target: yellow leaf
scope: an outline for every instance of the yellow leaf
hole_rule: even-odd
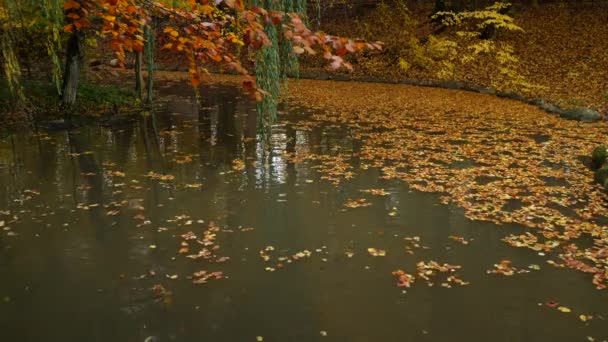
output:
[[[368,248],[368,251],[370,255],[375,256],[386,256],[386,252],[385,250],[381,250],[373,248]]]
[[[232,161],[232,169],[235,171],[240,171],[245,169],[246,167],[244,160],[236,159]]]

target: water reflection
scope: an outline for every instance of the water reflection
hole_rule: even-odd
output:
[[[0,142],[0,220],[5,222],[0,231],[0,291],[0,317],[0,335],[3,341],[144,341],[147,336],[157,336],[162,341],[251,341],[262,335],[265,341],[472,341],[575,341],[593,335],[599,340],[607,334],[600,319],[588,326],[578,321],[575,314],[567,315],[537,305],[552,299],[584,314],[607,315],[606,294],[592,290],[585,275],[547,267],[540,256],[508,247],[499,240],[505,235],[524,231],[519,226],[502,227],[468,220],[456,209],[440,205],[436,195],[411,192],[404,183],[380,180],[378,169],[356,170],[356,178],[336,186],[320,179],[313,162],[290,162],[284,154],[335,153],[338,146],[347,159],[356,155],[362,146],[339,127],[301,127],[291,124],[304,114],[296,110],[286,111],[273,131],[268,159],[256,135],[256,113],[253,105],[234,88],[215,86],[205,90],[204,103],[198,106],[191,99],[178,96],[190,92],[187,88],[172,85],[162,89],[171,97],[164,112],[141,116],[134,125],[112,128],[87,127],[68,132],[18,133]],[[403,294],[391,276],[393,269],[413,269],[420,260],[463,265],[459,275],[472,283],[467,287],[447,289],[419,284]],[[179,254],[184,234],[191,231],[199,237],[211,221],[222,228],[216,233],[219,247],[214,253],[231,257],[225,264],[191,259]],[[290,255],[303,250],[313,251],[311,258],[268,273],[258,251],[270,245],[275,247],[277,255]],[[533,263],[542,265],[542,271],[507,279],[485,275],[485,271],[504,257],[523,267]],[[342,205],[348,198],[362,198],[361,189],[384,188],[390,196],[370,197],[371,207],[347,210]],[[202,270],[225,272],[229,279],[194,286],[187,277]],[[405,237],[418,237],[428,249],[416,249],[414,256],[404,253]],[[173,294],[164,298],[154,297],[150,288],[159,283]],[[366,251],[371,247],[388,250],[386,258],[372,258]],[[465,247],[446,238],[451,234],[474,240]],[[245,161],[245,170],[233,171],[234,159]],[[188,245],[196,254],[199,243]]]

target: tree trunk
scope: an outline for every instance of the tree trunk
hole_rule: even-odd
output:
[[[67,44],[65,69],[63,81],[62,103],[69,106],[75,104],[80,76],[81,67],[83,59],[83,53],[82,42],[85,34],[79,29],[71,34]]]
[[[531,4],[532,8],[537,9],[539,8],[539,5],[538,0],[531,0]]]
[[[445,0],[436,0],[434,8],[433,13],[442,12],[440,11],[445,11],[446,6],[445,5]]]
[[[483,27],[480,38],[483,39],[491,40],[496,38],[498,34],[498,30],[496,26],[494,24],[490,24]],[[499,11],[499,14],[503,14],[503,15],[508,13],[510,6],[509,4],[509,7],[507,7]],[[505,2],[505,0],[501,0],[501,2]]]
[[[147,100],[146,100],[149,104],[153,102],[153,91],[154,57],[154,36],[152,30],[148,25],[145,29],[146,38],[145,49],[146,53],[147,65],[147,73],[148,71],[147,80]]]
[[[135,52],[135,76],[136,80],[135,84],[136,96],[137,96],[139,100],[143,100],[144,90],[144,80],[142,71],[143,65],[143,53],[141,52]]]

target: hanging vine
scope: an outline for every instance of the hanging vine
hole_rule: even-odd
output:
[[[316,20],[317,30],[320,29],[321,25],[321,0],[316,0]]]
[[[263,98],[257,102],[258,122],[258,130],[264,142],[268,143],[271,135],[271,128],[277,119],[277,114],[278,98],[280,94],[281,64],[279,48],[279,41],[277,29],[271,20],[265,23],[264,32],[271,44],[262,48],[256,52],[255,59],[255,66],[256,82],[258,87],[264,94]],[[280,10],[278,2],[271,0],[253,0],[253,5],[261,7],[267,10]]]
[[[293,51],[293,42],[288,40],[281,34],[279,37],[280,61],[281,59],[280,68],[280,77],[284,87],[286,87],[287,83],[287,77],[298,67],[297,63],[298,61],[297,57]],[[283,7],[281,10],[285,13],[284,20],[287,24],[290,20],[288,13],[294,12],[294,0],[283,0]]]
[[[294,12],[300,14],[301,17],[303,21],[307,24],[308,24],[307,19],[307,0],[293,0],[293,6]]]
[[[61,49],[60,31],[62,30],[64,14],[59,0],[39,0],[42,10],[42,16],[46,19],[47,23],[46,41],[45,43],[48,55],[50,59],[52,68],[51,73],[52,80],[58,95],[61,96],[62,92],[62,63],[58,53]]]
[[[264,93],[262,100],[257,103],[258,121],[258,131],[266,143],[270,140],[272,125],[277,122],[278,98],[281,92],[281,83],[286,88],[288,76],[294,75],[298,77],[299,71],[298,57],[294,52],[294,43],[282,34],[282,27],[278,28],[271,20],[265,24],[264,30],[271,44],[257,51],[255,57],[255,70],[257,87]],[[266,10],[278,10],[284,13],[283,23],[288,24],[292,21],[288,13],[297,13],[304,18],[306,10],[306,0],[286,0],[282,1],[266,0],[253,0],[251,5],[262,7]]]
[[[0,5],[3,12],[1,24],[2,32],[0,39],[0,45],[3,63],[3,68],[10,96],[14,106],[19,107],[25,103],[25,98],[20,80],[21,78],[21,68],[15,50],[15,27],[12,23],[14,18],[15,10],[11,1],[1,0]]]

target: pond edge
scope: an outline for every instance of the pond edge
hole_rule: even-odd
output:
[[[546,99],[540,98],[529,98],[520,93],[514,92],[506,92],[465,82],[453,80],[447,81],[417,80],[403,80],[395,81],[383,78],[370,76],[362,77],[354,77],[343,75],[333,75],[325,73],[303,72],[298,75],[290,75],[290,77],[303,79],[316,80],[349,81],[369,83],[394,84],[398,84],[425,87],[468,91],[483,94],[493,95],[499,97],[513,100],[534,106],[548,113],[557,115],[565,119],[578,121],[587,123],[591,123],[606,119],[603,115],[593,109],[585,107],[580,107],[569,109],[565,109],[554,103]]]

